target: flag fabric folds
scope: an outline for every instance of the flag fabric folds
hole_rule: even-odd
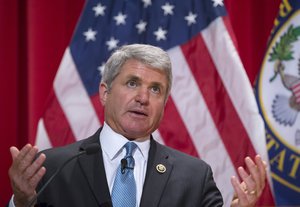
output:
[[[253,157],[257,152],[267,161],[267,156],[263,121],[260,117],[251,86],[238,55],[227,13],[221,0],[174,0],[170,1],[140,0],[88,0],[70,44],[66,49],[53,84],[53,90],[47,103],[45,112],[39,122],[36,143],[40,149],[67,144],[87,137],[103,124],[103,109],[99,101],[98,88],[104,64],[112,51],[124,44],[137,43],[151,44],[162,48],[167,51],[171,58],[173,70],[173,85],[160,128],[152,135],[160,142],[208,162],[212,167],[217,185],[221,191],[225,201],[225,205],[229,206],[233,196],[233,189],[230,182],[230,177],[237,174],[235,169],[239,166],[244,166],[244,157],[249,156]],[[263,205],[273,205],[273,199],[268,181],[265,190],[259,202]]]
[[[264,120],[266,128],[267,147],[269,155],[271,170],[271,175],[274,185],[274,192],[277,206],[300,206],[300,172],[299,168],[300,154],[300,118],[299,114],[300,110],[300,24],[300,2],[296,0],[283,0],[280,6],[278,16],[275,21],[275,24],[269,40],[268,46],[261,69],[256,86],[256,94],[260,112]]]

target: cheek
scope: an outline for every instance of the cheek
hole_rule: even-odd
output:
[[[161,119],[163,116],[164,112],[164,108],[165,106],[163,102],[162,102],[158,104],[154,107],[153,111],[154,110],[155,115],[155,119]]]
[[[106,107],[109,107],[112,112],[113,110],[115,114],[118,114],[125,110],[127,105],[130,100],[130,96],[129,95],[125,93],[120,90],[117,93],[115,90],[113,98],[112,96],[106,104]]]

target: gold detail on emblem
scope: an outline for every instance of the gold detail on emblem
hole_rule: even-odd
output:
[[[160,173],[165,173],[166,172],[166,168],[163,164],[159,164],[156,166],[156,170]]]

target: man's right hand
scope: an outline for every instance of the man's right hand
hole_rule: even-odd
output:
[[[40,154],[36,159],[36,155],[38,151],[38,147],[27,144],[20,151],[15,147],[11,147],[10,150],[13,162],[9,170],[9,175],[12,188],[14,195],[14,203],[16,207],[21,207],[26,205],[33,197],[36,193],[35,189],[36,189],[37,185],[41,179],[44,175],[46,171],[45,167],[42,166],[46,158],[45,154]]]

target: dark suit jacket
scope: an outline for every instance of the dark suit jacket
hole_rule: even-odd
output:
[[[151,138],[148,163],[145,181],[140,206],[143,207],[175,207],[212,206],[214,207],[223,205],[222,197],[214,182],[211,169],[205,162],[160,144]],[[53,181],[38,198],[38,202],[39,206],[56,206],[67,207],[65,206],[75,207],[112,206],[111,199],[105,173],[102,155],[102,149],[98,153],[91,155],[84,155],[68,163]],[[99,143],[99,137],[100,129],[91,137],[63,147],[50,149],[45,151],[46,157],[45,166],[47,171],[39,186],[42,186],[62,163],[70,157],[78,153],[80,149],[92,143]],[[159,173],[156,169],[157,164],[163,164],[166,168],[166,173]]]

